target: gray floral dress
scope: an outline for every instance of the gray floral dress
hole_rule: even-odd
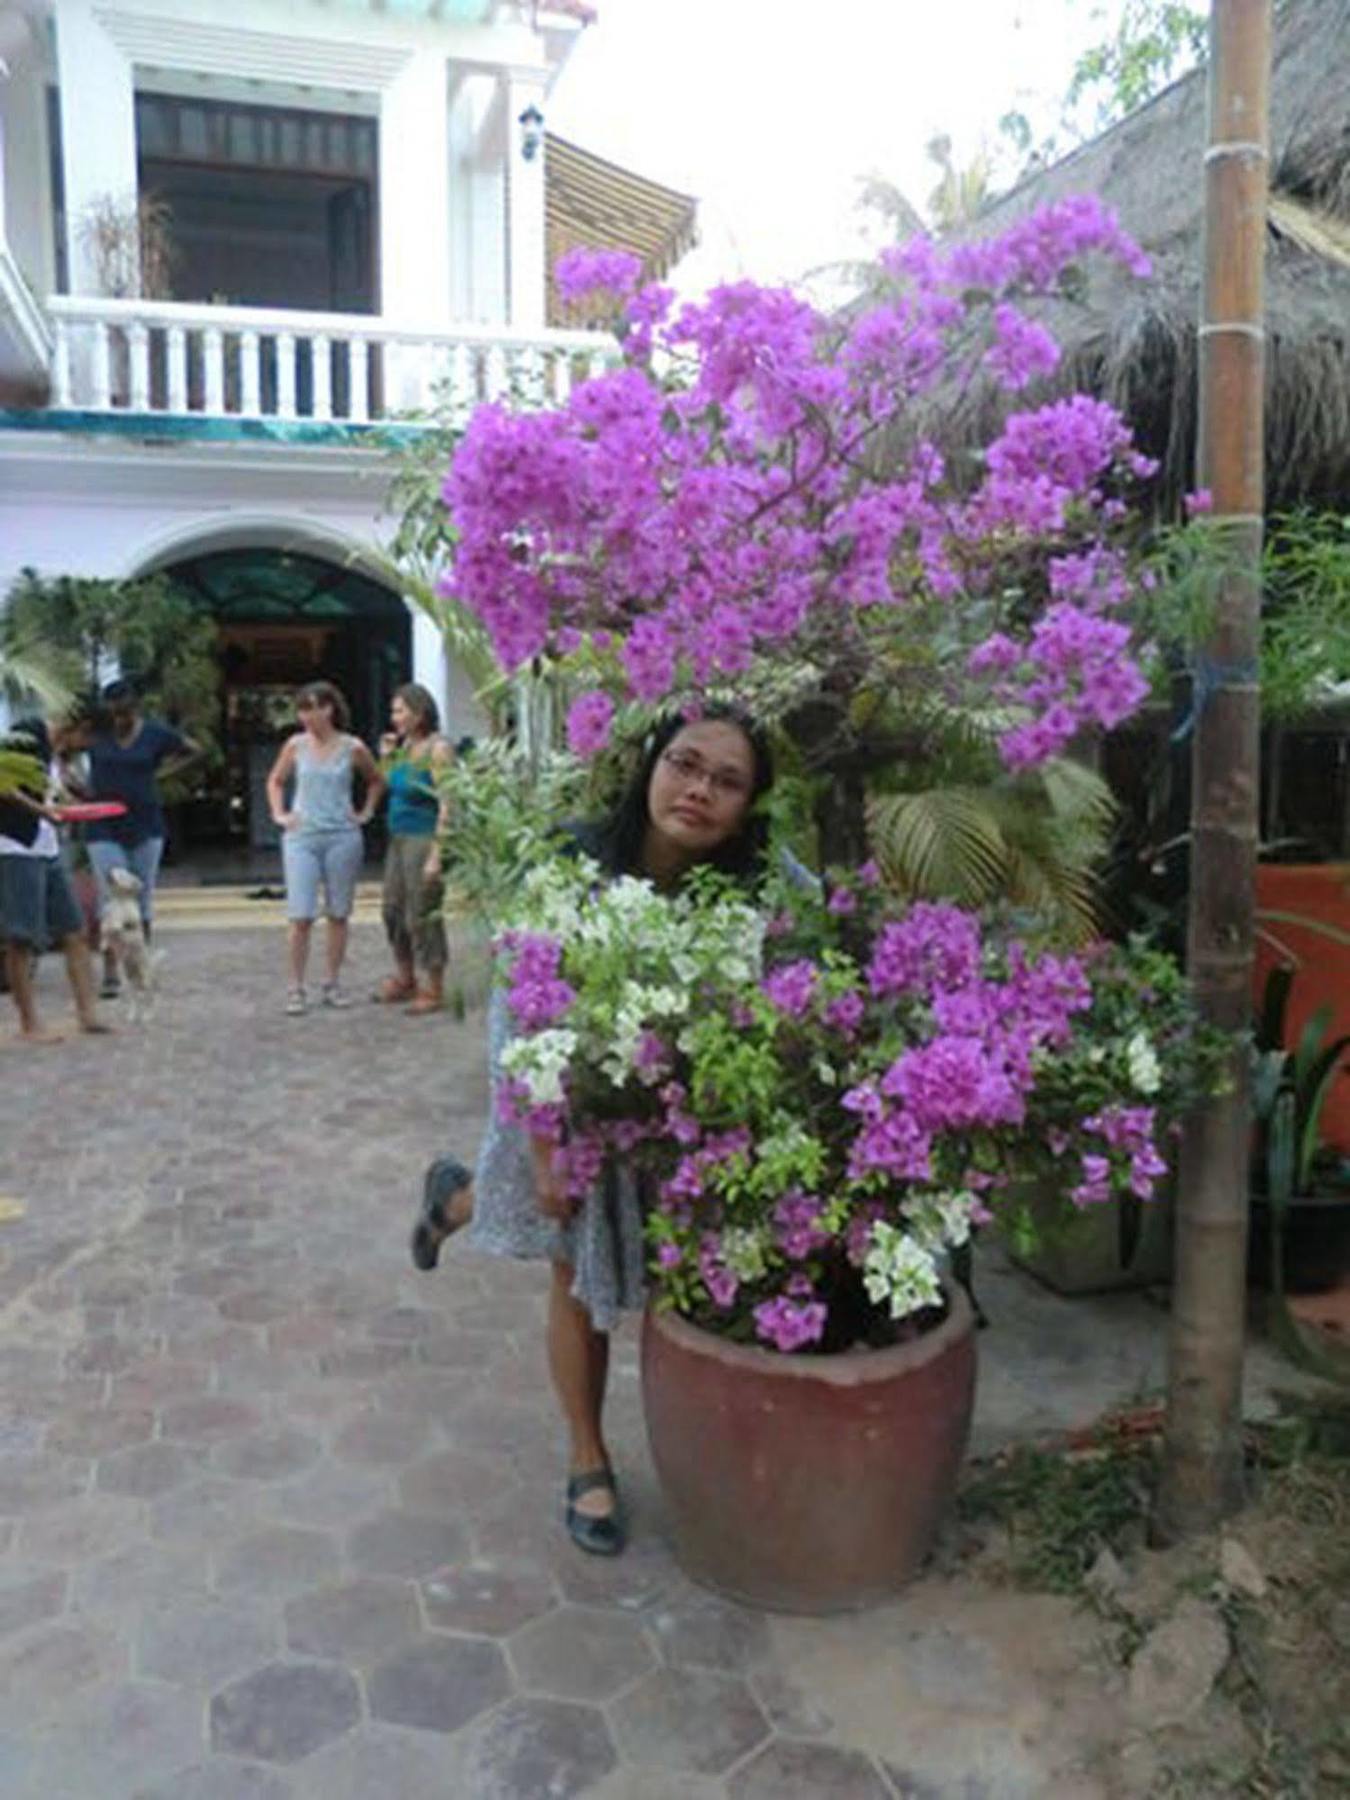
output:
[[[488,1049],[492,1091],[490,1115],[476,1170],[474,1215],[466,1237],[469,1249],[518,1258],[568,1262],[574,1269],[573,1295],[586,1307],[597,1330],[612,1331],[621,1310],[642,1307],[645,1299],[645,1248],[643,1238],[643,1207],[638,1182],[630,1172],[610,1167],[565,1226],[548,1219],[538,1210],[527,1134],[520,1127],[499,1119],[496,1102],[501,1073],[501,1055],[513,1032],[504,986],[494,984],[488,1004]],[[780,867],[790,881],[804,888],[819,888],[818,878],[789,853],[779,852]]]
[[[645,1296],[643,1218],[637,1182],[631,1175],[610,1168],[565,1226],[548,1219],[538,1210],[528,1139],[524,1129],[498,1118],[496,1102],[501,1054],[513,1031],[504,987],[494,987],[488,1003],[488,1050],[493,1093],[490,1115],[476,1170],[474,1212],[467,1239],[469,1249],[518,1258],[569,1262],[575,1271],[572,1293],[586,1307],[597,1330],[612,1330],[621,1309],[641,1307]]]

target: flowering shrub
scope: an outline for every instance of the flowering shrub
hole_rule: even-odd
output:
[[[791,292],[735,282],[678,309],[670,289],[639,285],[636,258],[573,251],[558,268],[560,290],[578,300],[606,289],[622,309],[625,365],[575,386],[563,406],[533,413],[490,404],[475,412],[444,486],[459,541],[446,589],[480,615],[508,669],[546,652],[570,662],[585,685],[569,719],[570,742],[584,756],[605,745],[613,715],[608,695],[656,704],[688,688],[729,681],[751,696],[764,673],[791,664],[807,671],[814,704],[791,720],[822,770],[852,767],[908,674],[930,691],[935,668],[948,703],[974,697],[1009,709],[1000,749],[1009,768],[1030,768],[1059,753],[1084,726],[1117,726],[1146,694],[1124,615],[1135,584],[1122,535],[1136,484],[1153,471],[1112,406],[1079,394],[1011,413],[978,458],[952,466],[933,442],[938,415],[976,380],[1014,396],[1058,365],[1058,345],[1032,314],[1037,300],[1071,289],[1082,258],[1103,254],[1144,275],[1146,260],[1096,200],[1075,197],[1040,210],[992,241],[940,248],[920,238],[883,257],[890,286],[878,302],[843,319],[824,316]]]
[[[1155,952],[1101,948],[1080,959],[1033,949],[953,907],[921,903],[899,912],[866,871],[825,893],[780,883],[768,923],[724,879],[702,871],[670,899],[636,878],[604,883],[593,863],[551,862],[529,878],[521,921],[501,942],[517,1036],[504,1054],[506,1115],[554,1141],[571,1192],[584,1195],[610,1155],[648,1181],[651,1272],[659,1299],[710,1329],[787,1351],[892,1341],[941,1304],[944,1260],[1024,1177],[1058,1158],[1072,1171],[1081,1204],[1122,1185],[1146,1195],[1165,1169],[1163,1128],[1195,1081],[1179,1082],[1194,1036],[1175,965]]]
[[[1092,997],[1067,1043],[1042,1069],[1028,1117],[1028,1133],[1039,1155],[1034,1169],[1078,1209],[1129,1195],[1141,1201],[1153,1200],[1169,1168],[1167,1154],[1182,1117],[1201,1099],[1218,1091],[1226,1078],[1232,1045],[1227,1035],[1200,1022],[1179,964],[1168,954],[1136,936],[1123,945],[1099,944],[1081,959]]]

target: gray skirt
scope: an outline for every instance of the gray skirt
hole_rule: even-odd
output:
[[[504,988],[494,987],[488,1003],[488,1047],[492,1094],[490,1115],[476,1170],[474,1215],[466,1237],[469,1249],[510,1257],[570,1263],[574,1270],[572,1293],[585,1307],[598,1331],[611,1331],[621,1309],[641,1307],[645,1298],[645,1256],[642,1208],[637,1181],[626,1172],[609,1168],[565,1226],[542,1216],[536,1201],[528,1136],[520,1127],[502,1121],[496,1113],[501,1054],[513,1031]]]

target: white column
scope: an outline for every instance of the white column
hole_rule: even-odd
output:
[[[522,154],[520,115],[532,106],[543,115],[546,97],[543,76],[532,73],[513,72],[508,79],[506,100],[507,232],[507,255],[509,274],[509,318],[512,325],[526,331],[543,328],[546,310],[545,277],[545,146],[540,142],[533,158],[527,161]]]
[[[419,50],[381,95],[379,143],[381,313],[406,324],[437,324],[450,318],[450,238],[448,76],[445,56],[430,50]]]
[[[481,258],[478,239],[481,204],[480,187],[485,136],[493,125],[493,108],[501,109],[503,89],[492,74],[479,70],[460,73],[450,97],[449,122],[450,181],[450,290],[452,311],[456,319],[476,322],[501,322],[504,310],[493,315],[492,321],[478,312],[474,290]],[[504,278],[504,246],[501,239],[502,204],[496,205],[495,253],[502,270],[498,288]],[[496,173],[499,186],[503,176],[498,158]]]
[[[89,250],[85,229],[92,208],[109,201],[134,219],[137,202],[137,178],[133,68],[94,16],[91,0],[62,0],[57,10],[57,54],[65,196],[67,252],[71,293],[90,294],[101,292],[97,264]]]
[[[436,624],[420,606],[407,601],[412,617],[412,678],[431,693],[440,711],[443,729],[447,729],[447,717],[449,698],[449,669],[442,633]],[[450,736],[462,735],[454,731],[450,722]]]

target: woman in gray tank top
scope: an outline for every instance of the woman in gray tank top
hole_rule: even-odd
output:
[[[378,806],[386,785],[368,748],[345,731],[350,718],[345,700],[336,686],[320,680],[301,689],[295,703],[301,731],[287,741],[267,778],[267,796],[273,818],[281,830],[287,900],[290,979],[286,1011],[295,1017],[307,1011],[305,980],[312,930],[322,887],[326,929],[326,975],[321,998],[331,1008],[347,1004],[339,983],[347,946],[348,924],[364,853],[362,830]],[[359,811],[354,806],[353,776],[359,773],[365,785],[364,801]],[[289,783],[294,787],[288,808],[285,794]]]

